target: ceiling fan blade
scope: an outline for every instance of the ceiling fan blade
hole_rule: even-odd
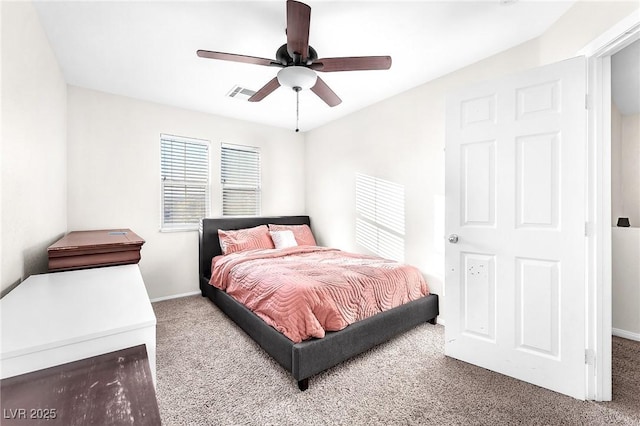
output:
[[[349,57],[327,58],[322,58],[317,60],[312,64],[311,68],[317,71],[327,72],[344,71],[371,70],[385,70],[390,68],[392,61],[390,56],[367,56],[365,57]]]
[[[268,95],[277,89],[281,85],[278,81],[277,76],[271,80],[247,100],[253,102],[258,102],[265,98]]]
[[[210,51],[204,50],[198,50],[197,53],[198,57],[213,59],[245,63],[268,66],[278,66],[282,67],[282,64],[273,60],[269,59],[243,55],[227,53]]]
[[[309,40],[310,18],[311,9],[307,4],[292,0],[287,0],[287,26],[286,30],[287,36],[287,49],[290,56],[296,61],[297,57],[300,57],[302,62],[306,62],[308,56]]]
[[[331,107],[334,107],[342,102],[340,98],[333,91],[320,77],[318,77],[315,85],[311,88],[311,92],[312,91]]]

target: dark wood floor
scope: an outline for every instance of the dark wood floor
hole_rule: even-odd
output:
[[[0,385],[0,398],[2,403],[1,424],[7,426],[65,425],[161,425],[160,417],[145,346],[141,345],[1,380]]]

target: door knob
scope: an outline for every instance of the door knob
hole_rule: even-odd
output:
[[[458,235],[456,234],[450,234],[448,237],[448,241],[453,244],[457,243],[458,241]]]

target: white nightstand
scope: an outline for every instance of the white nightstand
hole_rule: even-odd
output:
[[[156,319],[137,264],[53,273],[31,276],[0,300],[0,378],[5,378],[142,344],[146,344],[150,369],[155,383],[156,370],[155,355],[156,337],[155,333]]]

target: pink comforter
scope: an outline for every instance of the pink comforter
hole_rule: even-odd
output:
[[[360,255],[317,246],[299,246],[284,249],[252,250],[219,256],[212,260],[212,275],[210,283],[223,290],[250,309],[265,321],[296,343],[312,337],[323,338],[326,331],[338,331],[355,322],[429,294],[428,286],[417,268],[376,257]]]

